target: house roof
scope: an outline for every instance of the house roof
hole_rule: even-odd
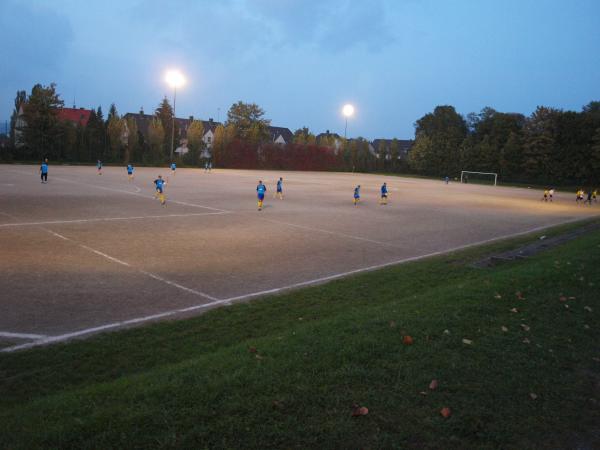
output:
[[[402,140],[398,139],[398,148],[400,155],[404,155],[408,154],[414,143],[414,140]],[[381,142],[384,142],[385,148],[389,150],[393,139],[375,139],[372,143],[375,151],[377,151]]]
[[[136,122],[139,131],[145,136],[147,136],[148,129],[152,121],[158,116],[139,113],[126,113],[124,116],[125,119],[133,118]],[[194,118],[192,117],[186,119],[182,118],[175,118],[180,135],[180,138],[187,136],[187,130]],[[210,130],[214,132],[215,128],[221,123],[210,120],[201,120],[204,128],[204,133]]]
[[[271,140],[274,141],[281,135],[285,141],[287,143],[291,143],[293,139],[293,134],[289,128],[281,127],[269,126],[268,129],[269,132],[271,137]]]
[[[72,122],[77,125],[82,124],[80,125],[86,126],[90,118],[91,110],[87,110],[83,108],[61,108],[57,110],[57,116],[59,120]]]

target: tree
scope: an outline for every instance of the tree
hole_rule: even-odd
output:
[[[193,120],[189,126],[187,132],[188,149],[189,149],[188,153],[184,156],[184,160],[186,164],[194,165],[198,165],[200,160],[200,154],[204,146],[203,135],[204,137],[204,130],[203,123],[197,120]]]
[[[419,154],[417,159],[413,160],[412,167],[418,167],[420,172],[432,175],[446,176],[458,173],[461,169],[460,160],[461,146],[468,132],[467,123],[455,110],[453,106],[437,106],[433,113],[427,114],[417,121],[415,135],[415,147],[418,143]],[[420,146],[419,141],[427,137],[424,143]]]
[[[145,162],[157,164],[164,163],[165,159],[164,147],[165,131],[159,118],[154,118],[148,128],[148,139],[149,153],[146,155]]]
[[[561,111],[555,109],[539,106],[528,121],[525,129],[526,135],[524,146],[524,172],[530,179],[547,182],[555,182],[557,173],[553,169],[553,156],[555,156],[555,146],[556,120]]]
[[[137,124],[136,120],[132,117],[126,118],[125,124],[127,144],[126,145],[126,151],[124,159],[124,163],[127,164],[133,161],[141,161],[142,157],[141,150],[142,146],[139,140],[139,136]]]
[[[24,105],[24,119],[26,124],[23,130],[23,140],[25,145],[29,151],[29,156],[37,159],[47,156],[53,159],[58,159],[60,154],[59,137],[61,133],[58,122],[57,115],[57,109],[62,107],[64,103],[56,92],[56,85],[53,83],[48,86],[44,86],[37,84],[33,87],[30,95],[27,101]]]
[[[115,109],[114,113],[108,121],[107,128],[108,139],[111,152],[111,160],[114,162],[123,162],[123,151],[128,141],[125,131],[125,121],[119,117]]]
[[[25,89],[20,91],[17,91],[16,96],[14,102],[14,109],[10,121],[10,142],[13,147],[17,146],[16,145],[16,133],[23,130],[16,130],[17,119],[19,114],[20,108],[26,103],[27,97]]]
[[[176,122],[174,132],[173,134],[174,115],[174,111],[167,98],[165,96],[155,111],[155,116],[160,120],[164,133],[162,150],[166,158],[167,154],[170,158],[171,145],[174,150],[177,146],[177,136],[180,134]],[[175,136],[175,141],[173,141],[173,136]]]
[[[254,138],[258,137],[265,140],[268,136],[268,128],[270,125],[270,120],[264,119],[264,110],[254,103],[246,103],[239,101],[230,107],[227,116],[226,126],[231,125],[236,129],[236,137],[247,141],[249,137]]]

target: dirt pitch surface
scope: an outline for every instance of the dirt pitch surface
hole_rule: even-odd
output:
[[[449,183],[437,181],[359,174],[254,171],[178,169],[174,176],[168,168],[137,168],[134,181],[129,183],[124,167],[106,167],[99,176],[94,167],[50,166],[48,184],[41,184],[37,166],[2,165],[0,169],[0,348],[6,352],[160,319],[179,317],[261,295],[316,283],[351,274],[600,214],[600,205],[576,206],[572,193],[558,193],[553,204],[540,202],[541,193],[535,190]],[[153,181],[159,173],[168,178],[166,208],[154,199]],[[265,180],[268,190],[263,211],[257,211],[255,188],[259,179]],[[379,206],[379,188],[384,180],[389,184],[390,198],[388,206]],[[273,198],[277,177],[284,177],[284,201]],[[362,185],[362,202],[356,207],[352,201],[353,187]]]

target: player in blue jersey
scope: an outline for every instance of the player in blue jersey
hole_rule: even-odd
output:
[[[354,205],[357,206],[360,200],[360,190],[361,186],[359,185],[357,185],[354,189]]]
[[[48,171],[48,159],[46,158],[42,163],[40,168],[41,182],[42,183],[47,183]]]
[[[133,180],[134,176],[134,168],[132,164],[128,164],[127,167],[128,178],[130,182]]]
[[[276,197],[278,197],[281,201],[283,198],[283,194],[282,190],[283,180],[281,176],[277,182],[276,193]]]
[[[173,175],[175,175],[176,169],[176,163],[174,162],[172,162],[170,166],[170,168],[172,172]]]
[[[258,210],[261,211],[263,206],[264,199],[267,188],[266,187],[263,183],[262,180],[259,180],[259,183],[256,189],[257,193],[258,201]]]
[[[97,171],[98,175],[102,175],[102,170],[103,164],[101,160],[98,160],[97,163]]]
[[[384,182],[380,189],[381,193],[380,204],[383,205],[387,205],[388,197],[388,191],[386,182]]]
[[[162,177],[160,174],[157,179],[154,180],[155,188],[156,190],[155,197],[160,200],[161,204],[161,205],[165,206],[166,204],[166,198],[164,192],[164,186],[166,182]]]

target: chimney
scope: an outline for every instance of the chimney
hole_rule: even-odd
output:
[[[189,116],[189,121],[192,122],[193,122],[194,118],[194,116],[192,115]]]

